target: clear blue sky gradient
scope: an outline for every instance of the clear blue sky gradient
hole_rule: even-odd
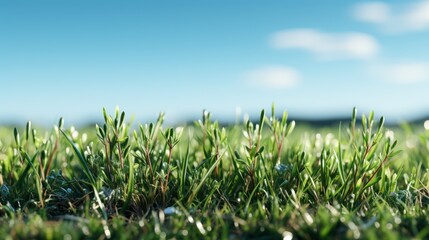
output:
[[[101,110],[105,106],[112,114],[116,105],[141,122],[154,119],[160,111],[166,112],[167,121],[172,122],[199,118],[202,110],[207,109],[213,113],[214,118],[235,119],[236,106],[254,116],[263,108],[269,109],[273,101],[279,110],[287,109],[292,116],[323,117],[349,114],[354,105],[362,112],[372,110],[393,120],[409,119],[429,112],[429,77],[413,82],[393,82],[384,73],[374,74],[379,65],[410,63],[429,64],[429,28],[391,33],[376,25],[357,19],[353,12],[357,3],[368,3],[363,1],[251,1],[247,0],[187,1],[47,1],[43,0],[33,1],[5,0],[0,2],[0,122],[16,120],[52,124],[62,115],[69,122],[77,123],[102,117]],[[337,34],[357,32],[369,35],[379,44],[377,53],[366,59],[342,58],[324,60],[309,51],[297,48],[279,49],[273,46],[269,39],[277,32],[292,29],[311,29],[319,32]],[[267,66],[281,66],[294,69],[301,76],[295,85],[287,87],[268,87],[252,84],[246,78],[250,72]],[[398,11],[420,1],[388,1],[390,6]]]

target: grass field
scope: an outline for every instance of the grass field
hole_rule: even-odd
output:
[[[207,112],[193,125],[171,128],[163,126],[163,114],[153,124],[130,124],[122,111],[116,110],[112,116],[103,111],[105,123],[86,129],[76,129],[60,120],[57,126],[47,130],[32,127],[30,122],[25,126],[0,129],[0,237],[7,239],[201,239],[419,239],[429,238],[429,173],[429,133],[422,124],[414,126],[405,124],[399,127],[384,127],[384,118],[376,117],[371,113],[361,116],[354,108],[349,122],[343,122],[336,126],[321,128],[304,126],[287,119],[287,113],[278,116],[273,107],[269,113],[262,111],[259,120],[222,127]]]

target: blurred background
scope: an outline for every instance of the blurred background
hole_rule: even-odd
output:
[[[24,123],[29,120],[36,124],[53,125],[62,115],[68,123],[94,122],[102,119],[102,107],[112,114],[117,105],[138,122],[153,121],[161,111],[165,112],[167,122],[178,123],[200,118],[203,109],[209,110],[215,120],[232,121],[246,113],[256,117],[262,108],[269,110],[274,101],[279,112],[286,109],[292,118],[325,119],[350,116],[353,106],[357,107],[360,113],[372,110],[393,122],[423,118],[429,113],[429,1],[308,1],[251,1],[247,0],[187,1],[113,1],[99,0],[49,1],[45,0],[31,1],[0,1],[0,123]]]

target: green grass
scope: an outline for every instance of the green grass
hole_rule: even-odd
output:
[[[358,121],[355,108],[349,122],[344,122],[335,127],[321,129],[303,126],[289,120],[286,112],[278,119],[273,106],[269,115],[262,111],[257,122],[245,122],[223,127],[204,110],[202,118],[193,125],[172,128],[163,126],[163,113],[155,123],[134,125],[126,120],[125,113],[116,110],[112,117],[103,109],[104,123],[89,129],[77,130],[73,127],[65,127],[62,118],[52,130],[36,129],[31,124],[13,129],[0,128],[0,235],[7,239],[140,239],[316,239],[416,239],[429,238],[429,173],[429,133],[421,126],[384,127],[384,117],[377,121],[373,112]]]

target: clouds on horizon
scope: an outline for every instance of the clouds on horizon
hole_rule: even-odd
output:
[[[300,73],[296,70],[290,67],[286,66],[277,66],[274,65],[270,66],[266,66],[246,72],[243,77],[244,81],[249,84],[256,87],[260,87],[268,89],[288,89],[294,87],[298,84],[301,79]]]
[[[372,65],[363,69],[369,77],[374,77],[387,83],[406,85],[429,81],[429,62],[409,61],[403,61],[396,59],[393,63],[382,59],[379,55],[382,44],[372,35],[358,31],[340,32],[325,32],[311,28],[297,28],[283,30],[272,33],[269,37],[269,46],[279,50],[298,50],[308,52],[318,60],[361,60]],[[429,0],[424,0],[418,2],[393,5],[380,1],[360,3],[353,6],[353,16],[356,20],[376,25],[381,31],[389,33],[404,33],[429,29]],[[302,75],[295,69],[289,66],[267,66],[244,73],[246,82],[252,85],[272,89],[290,89],[297,85],[302,80]]]
[[[383,2],[369,2],[357,4],[353,8],[353,15],[357,20],[377,25],[382,30],[389,33],[400,33],[414,31],[420,31],[429,29],[429,0],[425,0],[417,2],[409,3],[405,5],[393,5]]]
[[[369,67],[369,71],[373,76],[378,78],[384,81],[402,85],[413,84],[422,82],[429,81],[429,62],[402,62],[398,63],[380,63]]]
[[[270,38],[270,45],[277,49],[298,49],[310,52],[320,59],[327,60],[350,59],[366,59],[374,57],[377,53],[379,49],[379,45],[376,39],[368,34],[357,32],[335,33],[326,33],[313,29],[300,28],[296,29],[284,30],[272,34]]]

